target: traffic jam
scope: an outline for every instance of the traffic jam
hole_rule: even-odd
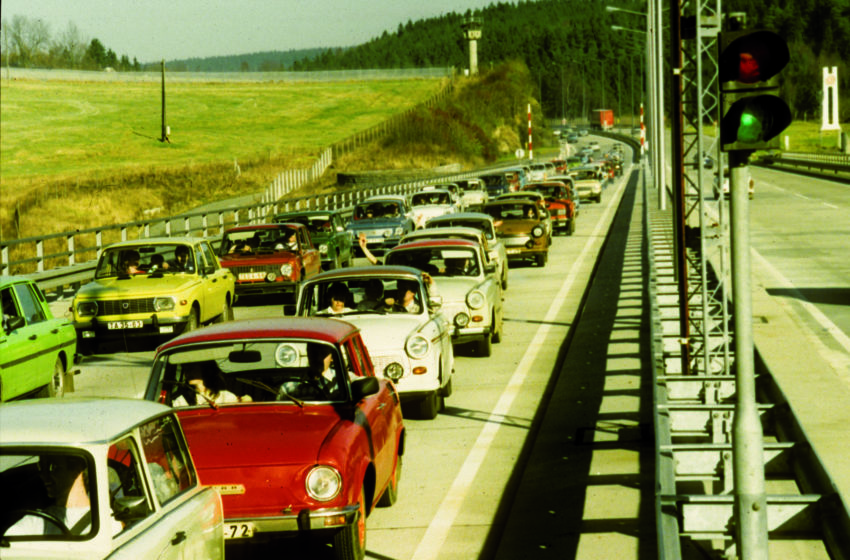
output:
[[[348,212],[315,209],[268,216],[268,223],[227,228],[219,241],[193,237],[151,237],[114,243],[101,252],[92,278],[75,293],[68,318],[55,317],[39,285],[22,277],[4,277],[0,290],[2,306],[0,409],[0,554],[5,558],[221,558],[239,548],[296,536],[328,546],[333,559],[358,560],[366,556],[367,519],[375,508],[388,508],[398,501],[404,453],[410,444],[404,419],[428,421],[438,417],[452,397],[456,352],[484,361],[502,341],[512,267],[546,268],[554,237],[568,238],[582,230],[581,210],[602,202],[607,186],[624,172],[624,145],[615,142],[606,154],[593,142],[576,154],[512,166],[458,182],[435,182],[407,196],[383,195],[366,198]],[[130,341],[156,348],[142,399],[71,397],[76,365],[124,347]],[[243,297],[280,302],[277,316],[234,320]]]

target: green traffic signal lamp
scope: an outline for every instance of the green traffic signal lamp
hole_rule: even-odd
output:
[[[778,34],[765,30],[755,30],[720,33],[719,77],[721,84],[721,106],[722,114],[720,122],[721,147],[723,151],[764,149],[779,147],[779,135],[791,122],[791,114],[787,104],[778,95],[778,74],[790,60],[789,50],[784,40]]]

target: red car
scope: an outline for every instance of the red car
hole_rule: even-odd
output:
[[[575,230],[575,219],[577,215],[576,207],[571,187],[563,182],[559,181],[548,181],[550,182],[532,183],[525,186],[523,190],[539,192],[545,196],[546,207],[550,214],[551,218],[553,231],[557,229],[563,231],[567,235],[572,235]]]
[[[391,381],[374,376],[373,365],[358,329],[346,322],[328,318],[278,318],[230,322],[180,336],[158,348],[144,398],[175,406],[202,484],[216,487],[222,495],[226,539],[253,542],[298,535],[331,540],[336,559],[362,560],[366,545],[366,517],[374,506],[392,506],[397,496],[405,434],[398,393]]]
[[[313,246],[308,230],[304,225],[295,223],[242,226],[225,231],[218,253],[220,264],[231,270],[236,279],[236,291],[237,295],[276,292],[295,293],[301,281],[320,272],[321,266],[321,257],[319,251]]]

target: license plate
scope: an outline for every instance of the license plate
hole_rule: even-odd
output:
[[[261,280],[265,278],[266,272],[251,272],[249,273],[239,273],[238,280],[242,281],[247,280]]]
[[[128,329],[134,329],[143,327],[143,320],[128,320],[126,321],[113,321],[107,322],[107,328],[111,330]]]
[[[521,249],[517,248],[508,248],[506,251],[507,254],[519,254],[521,253]]]
[[[254,533],[254,525],[249,522],[244,522],[240,523],[224,523],[224,536],[226,540],[233,539],[248,538],[252,538]]]

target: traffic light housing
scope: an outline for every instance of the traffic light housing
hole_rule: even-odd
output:
[[[719,37],[719,76],[721,92],[721,115],[720,126],[721,150],[726,151],[767,149],[779,147],[779,134],[792,122],[789,106],[778,95],[778,73],[789,63],[790,55],[786,42],[775,32],[764,30],[748,30],[746,31],[722,32]]]

